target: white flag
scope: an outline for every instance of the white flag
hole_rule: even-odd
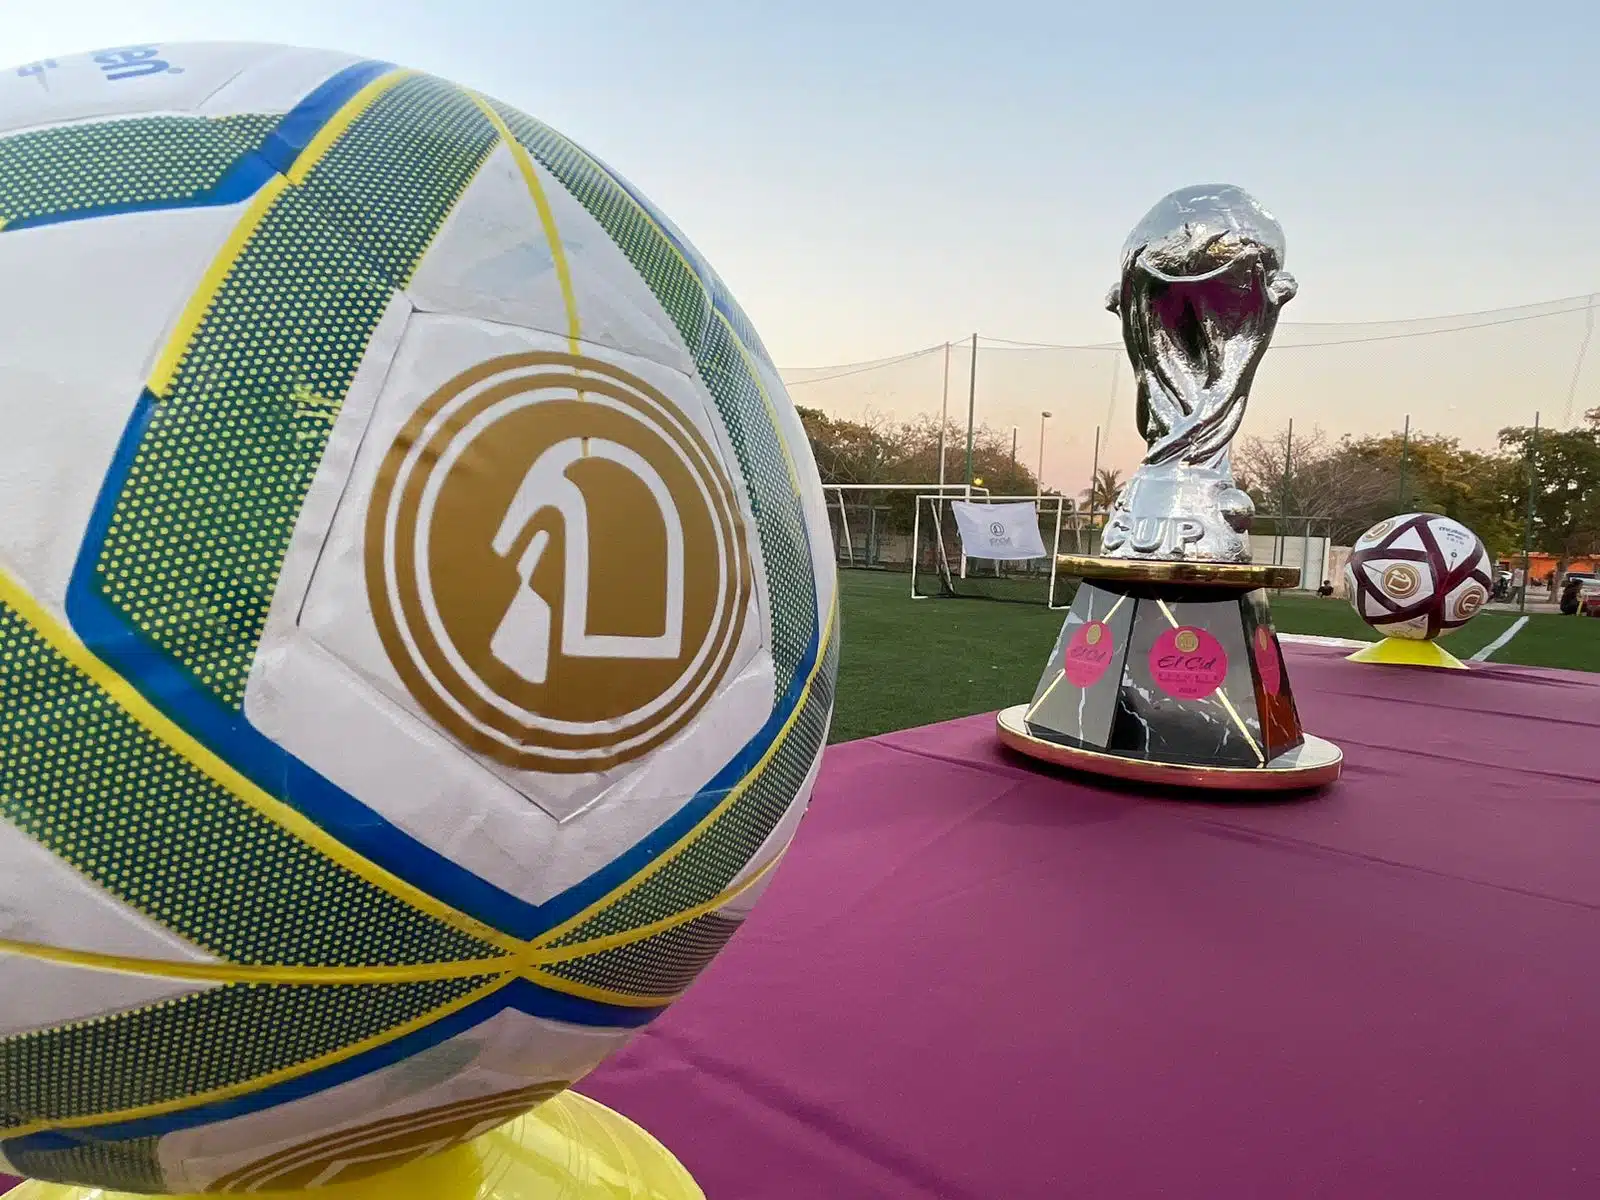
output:
[[[1028,502],[989,504],[954,501],[951,506],[956,519],[964,554],[969,558],[1005,560],[1021,560],[1045,557],[1046,552],[1040,535],[1036,505]]]

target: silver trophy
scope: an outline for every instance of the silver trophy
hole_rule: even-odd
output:
[[[1248,536],[1254,504],[1232,479],[1230,445],[1240,426],[1252,381],[1284,305],[1296,292],[1296,282],[1283,268],[1286,244],[1279,224],[1249,195],[1232,186],[1190,187],[1167,196],[1145,216],[1123,246],[1121,280],[1107,305],[1121,316],[1126,347],[1138,380],[1138,422],[1148,448],[1141,464],[1117,498],[1103,535],[1101,556],[1057,555],[1057,566],[1080,582],[1030,703],[1004,709],[995,720],[1000,743],[1042,762],[1141,783],[1205,789],[1291,790],[1319,787],[1337,780],[1343,767],[1340,748],[1303,730],[1267,593],[1299,584],[1299,568],[1251,562]]]
[[[1175,191],[1154,205],[1123,245],[1121,280],[1108,297],[1108,308],[1121,316],[1125,345],[1137,378],[1137,421],[1148,448],[1143,461],[1117,498],[1102,535],[1102,552],[1106,557],[1248,563],[1253,501],[1234,484],[1229,451],[1242,419],[1254,375],[1273,334],[1281,307],[1296,295],[1297,283],[1283,267],[1287,249],[1281,226],[1250,194],[1230,185],[1198,185]]]

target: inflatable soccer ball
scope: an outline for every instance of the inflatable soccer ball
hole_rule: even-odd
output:
[[[1346,595],[1361,617],[1378,632],[1390,637],[1431,640],[1460,628],[1489,600],[1492,585],[1489,560],[1483,544],[1471,530],[1452,519],[1433,514],[1415,513],[1380,521],[1356,540],[1345,568]]]
[[[837,639],[833,558],[820,487],[801,424],[761,343],[720,280],[678,231],[616,173],[540,121],[449,82],[340,54],[247,45],[143,45],[27,64],[0,80],[0,734],[0,1170],[142,1192],[271,1191],[342,1182],[458,1142],[528,1110],[585,1074],[680,994],[741,924],[800,818],[828,730]]]

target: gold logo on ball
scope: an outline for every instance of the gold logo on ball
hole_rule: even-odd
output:
[[[1258,626],[1255,633],[1255,640],[1259,649],[1264,652],[1271,648],[1271,636],[1268,630],[1265,626]]]
[[[1097,623],[1089,626],[1085,632],[1085,642],[1091,646],[1098,644],[1103,635],[1103,627]]]
[[[1381,581],[1382,587],[1386,594],[1396,599],[1404,600],[1417,593],[1421,585],[1421,575],[1417,568],[1408,564],[1392,564],[1384,570]]]
[[[752,588],[752,570],[737,497],[711,443],[661,391],[611,364],[568,354],[532,353],[490,360],[452,379],[418,408],[383,460],[369,510],[366,535],[367,586],[380,637],[406,688],[430,716],[471,749],[513,768],[567,773],[602,770],[641,756],[680,730],[713,696],[737,649]]]
[[[1199,646],[1199,638],[1193,631],[1185,629],[1177,633],[1175,637],[1175,645],[1180,652],[1186,654],[1193,653]]]
[[[1458,600],[1457,608],[1462,619],[1466,619],[1476,613],[1486,601],[1487,597],[1486,593],[1480,586],[1474,586],[1464,590]]]

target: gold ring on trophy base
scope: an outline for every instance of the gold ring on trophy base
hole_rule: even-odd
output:
[[[1094,581],[1119,581],[1133,583],[1170,583],[1186,585],[1252,589],[1259,588],[1283,589],[1296,586],[1301,578],[1300,568],[1286,565],[1229,563],[1193,560],[1130,559],[1062,554],[1056,558],[1058,572]]]
[[[1189,788],[1224,790],[1279,791],[1316,788],[1338,780],[1344,755],[1336,745],[1307,733],[1303,744],[1256,768],[1245,768],[1162,762],[1120,756],[1112,753],[1075,747],[1037,737],[1028,731],[1026,718],[1029,705],[1017,705],[1001,711],[996,720],[999,739],[1006,747],[1041,761],[1086,772],[1142,783]]]

